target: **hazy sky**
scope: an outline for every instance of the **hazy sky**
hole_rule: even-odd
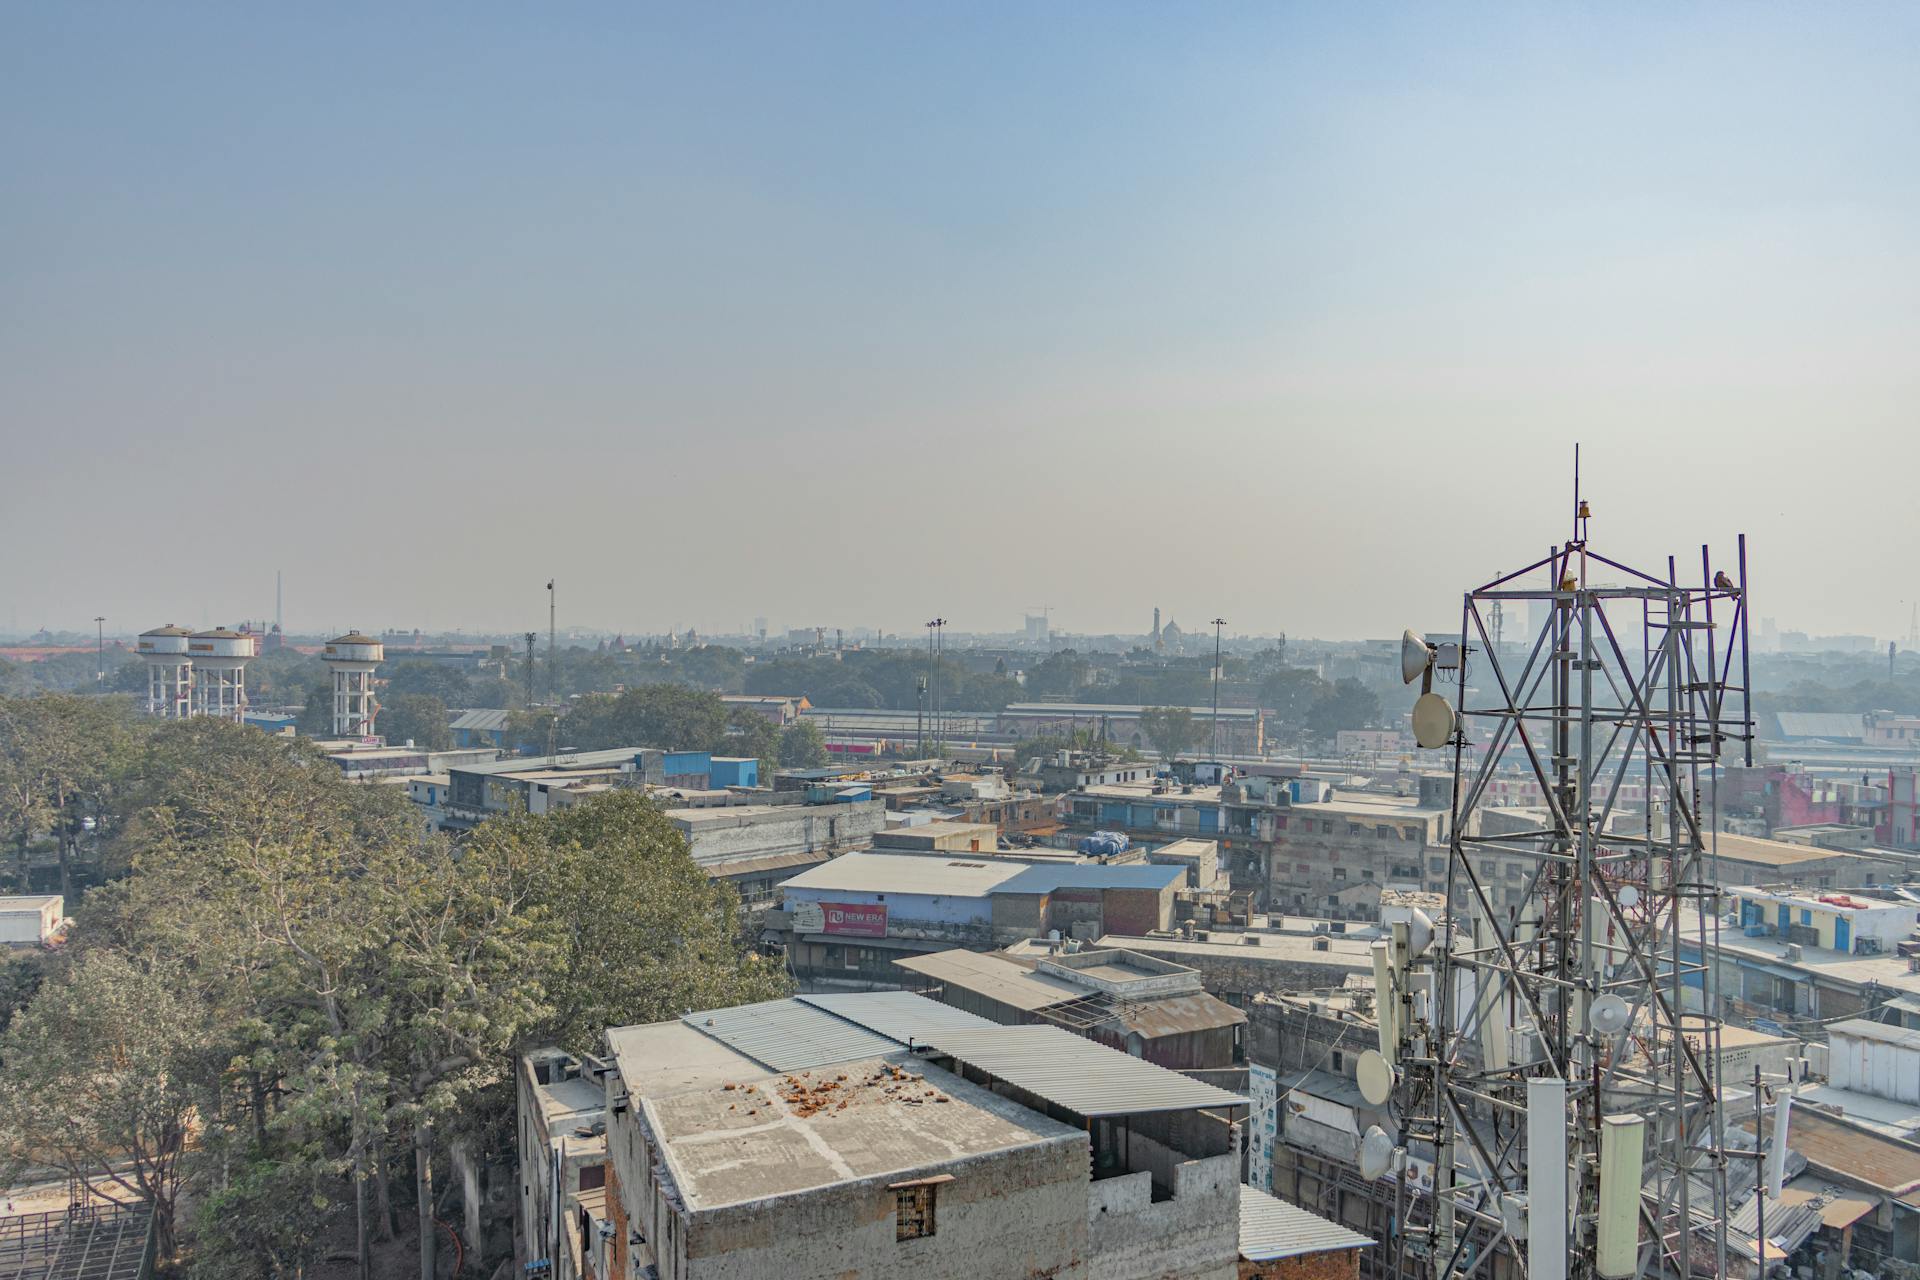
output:
[[[0,625],[139,627],[268,616],[283,568],[289,627],[543,627],[546,577],[559,575],[563,626],[736,628],[761,613],[777,624],[1014,629],[1024,608],[1050,605],[1059,628],[1145,630],[1154,604],[1187,626],[1221,612],[1234,630],[1377,636],[1457,618],[1458,591],[1534,557],[1566,529],[1571,441],[1585,441],[1596,545],[1656,563],[1750,534],[1757,612],[1806,629],[1904,635],[1920,580],[1913,480],[1920,462],[1920,7],[1905,5],[798,4],[645,6],[40,4],[9,0],[0,19]]]

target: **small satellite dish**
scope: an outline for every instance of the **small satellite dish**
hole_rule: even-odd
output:
[[[1442,696],[1429,692],[1417,699],[1412,712],[1412,723],[1416,741],[1420,747],[1430,749],[1441,747],[1451,738],[1455,725],[1455,716],[1451,707]]]
[[[1433,662],[1434,650],[1426,641],[1409,628],[1403,635],[1401,665],[1404,684],[1411,684],[1427,672]]]
[[[1356,1081],[1365,1100],[1372,1106],[1386,1106],[1396,1083],[1394,1070],[1383,1054],[1374,1049],[1367,1049],[1359,1055],[1356,1062]]]
[[[1371,1181],[1383,1177],[1391,1167],[1394,1144],[1392,1137],[1379,1126],[1370,1126],[1361,1142],[1358,1158],[1359,1170],[1363,1178]]]
[[[1616,895],[1619,905],[1624,909],[1631,909],[1638,905],[1640,898],[1640,891],[1636,886],[1628,884],[1622,886]]]
[[[1616,1035],[1625,1030],[1631,1019],[1631,1008],[1623,998],[1615,994],[1604,994],[1593,1001],[1589,1013],[1589,1021],[1594,1032],[1609,1036]]]

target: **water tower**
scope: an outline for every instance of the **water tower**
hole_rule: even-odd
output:
[[[354,631],[331,640],[323,650],[322,657],[332,671],[333,699],[332,732],[337,737],[359,737],[373,734],[378,705],[373,696],[373,675],[385,655],[381,641]]]
[[[169,624],[143,633],[138,637],[137,650],[147,668],[149,684],[147,709],[149,714],[163,718],[182,719],[191,714],[192,662],[189,653],[189,630]]]
[[[192,634],[188,639],[188,650],[193,666],[192,714],[242,722],[247,704],[245,673],[247,664],[255,655],[256,637],[224,627]]]

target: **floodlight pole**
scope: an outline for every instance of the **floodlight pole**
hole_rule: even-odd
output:
[[[104,616],[96,616],[95,620],[97,625],[97,646],[96,683],[103,683],[104,679]]]

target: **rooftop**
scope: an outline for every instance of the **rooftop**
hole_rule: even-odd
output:
[[[1086,994],[1086,990],[1066,980],[1043,975],[999,956],[959,949],[895,959],[896,966],[976,993],[1016,1009],[1029,1012],[1068,1002]]]
[[[1346,966],[1371,972],[1370,940],[1336,935],[1313,936],[1266,933],[1227,933],[1215,930],[1213,939],[1202,941],[1173,937],[1162,938],[1109,935],[1099,938],[1097,945],[1138,951],[1149,954],[1222,958],[1229,956],[1246,960],[1305,961]],[[1324,950],[1315,946],[1320,941],[1328,943]],[[1258,938],[1257,943],[1247,943],[1245,938]]]
[[[1240,1186],[1240,1258],[1252,1262],[1263,1262],[1324,1252],[1374,1247],[1374,1240],[1250,1186]]]
[[[996,859],[969,859],[962,855],[928,856],[858,852],[848,854],[789,879],[782,888],[833,891],[874,892],[902,892],[934,896],[984,896],[1028,868],[1026,864]]]
[[[933,1050],[1083,1117],[1249,1106],[1248,1099],[1096,1043],[1054,1026],[997,1026],[986,1030],[935,1032],[929,1037]]]
[[[646,749],[638,747],[625,747],[605,750],[564,753],[548,756],[510,758],[490,761],[479,761],[452,766],[452,772],[493,775],[518,773],[531,770],[561,770],[602,768],[636,760]]]
[[[492,709],[480,708],[466,710],[460,713],[450,726],[453,731],[495,732],[506,728],[510,712],[503,709]]]
[[[1140,704],[1060,703],[1017,703],[1008,705],[1002,714],[1018,716],[1055,715],[1073,716],[1126,715],[1137,715],[1154,708]],[[1222,706],[1217,711],[1222,720],[1252,720],[1261,715],[1260,711],[1252,708],[1235,708]],[[1205,717],[1210,723],[1214,710],[1210,707],[1187,708],[1196,718]]]
[[[1920,1144],[1890,1138],[1812,1109],[1794,1108],[1789,1124],[1788,1143],[1791,1149],[1805,1156],[1811,1167],[1824,1174],[1871,1186],[1892,1195],[1902,1196],[1920,1189]],[[1752,1116],[1739,1123],[1750,1133],[1754,1129]]]
[[[1717,858],[1773,866],[1788,866],[1809,862],[1848,858],[1858,856],[1849,852],[1755,837],[1735,835],[1722,832],[1711,836],[1711,850]]]
[[[1862,1019],[1850,1019],[1832,1024],[1828,1029],[1829,1036],[1846,1036],[1858,1039],[1869,1040],[1910,1049],[1920,1049],[1920,1031]]]
[[[641,1102],[670,1173],[689,1210],[696,1211],[763,1200],[842,1182],[911,1175],[962,1159],[1054,1143],[1086,1143],[1085,1134],[901,1052],[843,1062],[830,1068],[764,1079],[741,1087],[733,1080],[670,1096],[646,1098]]]

